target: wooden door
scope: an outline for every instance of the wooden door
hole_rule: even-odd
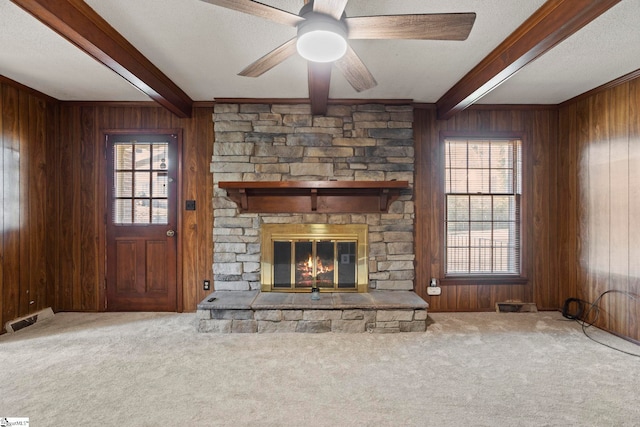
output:
[[[177,311],[177,306],[177,194],[178,184],[177,180],[179,140],[177,134],[106,134],[108,188],[106,224],[107,259],[106,310],[111,311]]]

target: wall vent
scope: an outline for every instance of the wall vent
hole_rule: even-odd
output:
[[[34,324],[37,322],[55,316],[51,308],[47,308],[36,313],[32,314],[10,321],[5,324],[5,328],[7,332],[16,332]]]
[[[501,313],[508,313],[531,312],[538,312],[537,307],[534,303],[512,302],[497,302],[496,305],[496,312]]]

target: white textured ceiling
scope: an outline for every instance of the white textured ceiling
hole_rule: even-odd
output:
[[[479,101],[480,103],[519,104],[525,100],[527,104],[557,104],[627,74],[640,68],[640,0],[624,0],[546,54],[530,64]]]
[[[126,100],[134,101],[150,99],[113,72],[91,58],[8,0],[0,0],[0,74],[60,100],[103,100],[107,101]]]
[[[294,36],[296,29],[195,0],[85,0],[93,8],[195,101],[209,101],[218,98],[308,98],[306,63],[295,55],[258,78],[241,77],[236,74],[250,63]],[[333,71],[330,98],[409,99],[430,104],[437,100],[536,10],[545,0],[459,0],[455,2],[436,0],[350,0],[346,10],[347,16],[420,13],[475,12],[478,17],[467,41],[353,40],[351,45],[378,81],[378,87],[357,94],[337,70]],[[509,104],[556,104],[640,68],[640,31],[636,22],[640,13],[640,0],[623,0],[618,5],[521,71],[481,100],[482,103]],[[115,101],[138,101],[149,99],[121,78],[79,50],[8,0],[0,0],[0,74],[60,100]],[[272,0],[263,2],[294,13],[302,7],[304,0]]]

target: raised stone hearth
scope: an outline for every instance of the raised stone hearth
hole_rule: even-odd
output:
[[[306,332],[314,333],[329,332],[357,333],[362,332],[390,333],[397,332],[422,332],[426,331],[427,310],[428,304],[413,292],[407,291],[373,291],[366,293],[320,293],[320,300],[312,300],[309,293],[264,293],[257,291],[215,291],[198,305],[198,332],[235,333]]]

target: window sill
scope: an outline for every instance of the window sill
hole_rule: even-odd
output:
[[[444,286],[449,285],[522,285],[528,283],[528,278],[520,276],[501,275],[499,276],[450,276],[440,279],[439,278],[439,283]]]

